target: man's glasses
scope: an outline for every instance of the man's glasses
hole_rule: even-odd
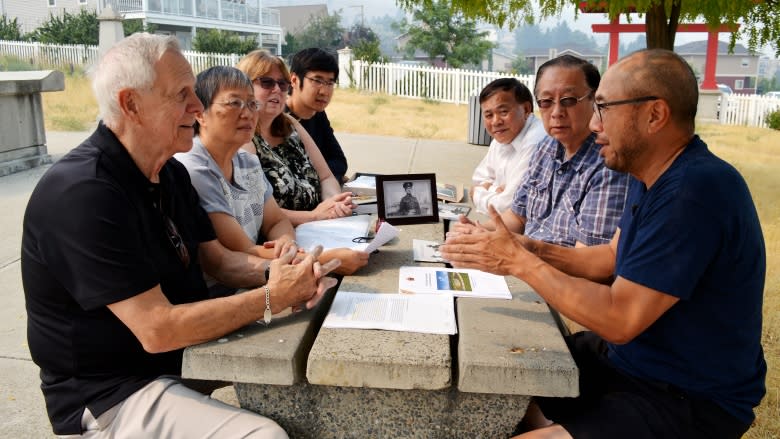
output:
[[[179,258],[185,268],[188,268],[190,261],[190,254],[185,244],[174,223],[168,216],[163,214],[163,220],[165,224],[167,238],[176,251]]]
[[[594,100],[593,105],[594,111],[598,116],[600,122],[603,122],[602,117],[602,110],[607,107],[619,105],[631,104],[635,104],[644,102],[653,101],[661,98],[654,96],[644,96],[641,97],[630,99],[599,103]]]
[[[315,83],[318,88],[323,88],[321,87],[330,88],[334,88],[336,84],[336,82],[332,80],[324,80],[319,78],[309,77],[305,77],[305,79],[307,79]]]
[[[290,83],[286,80],[276,80],[273,78],[265,76],[261,77],[258,77],[253,80],[253,83],[258,84],[262,89],[272,90],[276,84],[278,85],[281,92],[285,92],[289,89]]]
[[[587,94],[579,98],[571,96],[566,96],[561,98],[556,102],[562,107],[567,108],[572,107],[576,105],[583,100],[587,98],[591,95],[591,90]],[[545,99],[538,99],[536,102],[540,109],[547,109],[551,108],[555,105],[556,101],[553,99],[547,98]]]
[[[257,99],[252,99],[245,101],[239,98],[232,98],[225,101],[219,103],[228,107],[232,110],[241,111],[246,107],[251,111],[255,112],[259,111],[262,105]]]

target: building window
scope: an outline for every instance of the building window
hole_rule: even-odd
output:
[[[740,79],[736,80],[735,79],[734,87],[737,91],[738,90],[744,89],[744,80]]]
[[[741,61],[741,67],[746,68],[747,68],[750,66],[750,62],[749,58],[742,58]]]
[[[55,7],[56,5],[56,0],[47,0],[49,8],[50,7]]]

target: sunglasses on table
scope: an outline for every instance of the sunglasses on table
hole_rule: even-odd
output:
[[[289,89],[290,83],[286,80],[276,80],[273,78],[265,76],[255,78],[252,82],[258,85],[263,89],[272,90],[276,84],[279,86],[280,91],[285,92]]]

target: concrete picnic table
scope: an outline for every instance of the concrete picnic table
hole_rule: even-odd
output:
[[[276,420],[294,438],[361,438],[378,437],[439,438],[466,437],[507,437],[524,414],[531,396],[578,396],[578,370],[560,334],[558,323],[543,300],[526,283],[507,276],[513,300],[466,298],[456,298],[457,336],[392,331],[320,328],[335,293],[331,290],[315,309],[293,315],[275,317],[270,325],[253,324],[223,338],[185,349],[182,373],[184,378],[233,381],[240,406]],[[413,262],[412,239],[442,241],[443,223],[403,225],[399,237],[382,247],[358,273],[344,277],[337,288],[343,291],[394,293],[398,291],[398,268],[403,265],[439,265]]]

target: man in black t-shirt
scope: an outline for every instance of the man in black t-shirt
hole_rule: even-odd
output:
[[[300,51],[293,55],[290,63],[291,79],[290,96],[287,102],[288,111],[299,121],[316,143],[332,172],[338,181],[342,184],[348,167],[347,160],[339,143],[335,136],[325,110],[331,99],[338,80],[339,68],[338,63],[334,56],[321,49],[315,48],[308,48]]]
[[[207,430],[220,437],[282,437],[287,435],[273,421],[204,397],[179,383],[183,348],[215,338],[291,306],[313,306],[334,281],[320,276],[333,267],[315,268],[317,250],[297,265],[290,264],[297,250],[293,244],[279,245],[278,258],[271,261],[229,251],[220,244],[183,166],[171,157],[191,148],[195,115],[204,109],[194,92],[195,77],[175,38],[138,33],[123,40],[107,52],[94,71],[93,84],[102,120],[93,135],[51,167],[39,182],[30,199],[24,218],[21,264],[28,320],[28,342],[33,360],[41,369],[41,385],[54,434],[96,437],[161,437],[192,437]],[[203,271],[230,285],[255,289],[228,297],[209,299]]]

